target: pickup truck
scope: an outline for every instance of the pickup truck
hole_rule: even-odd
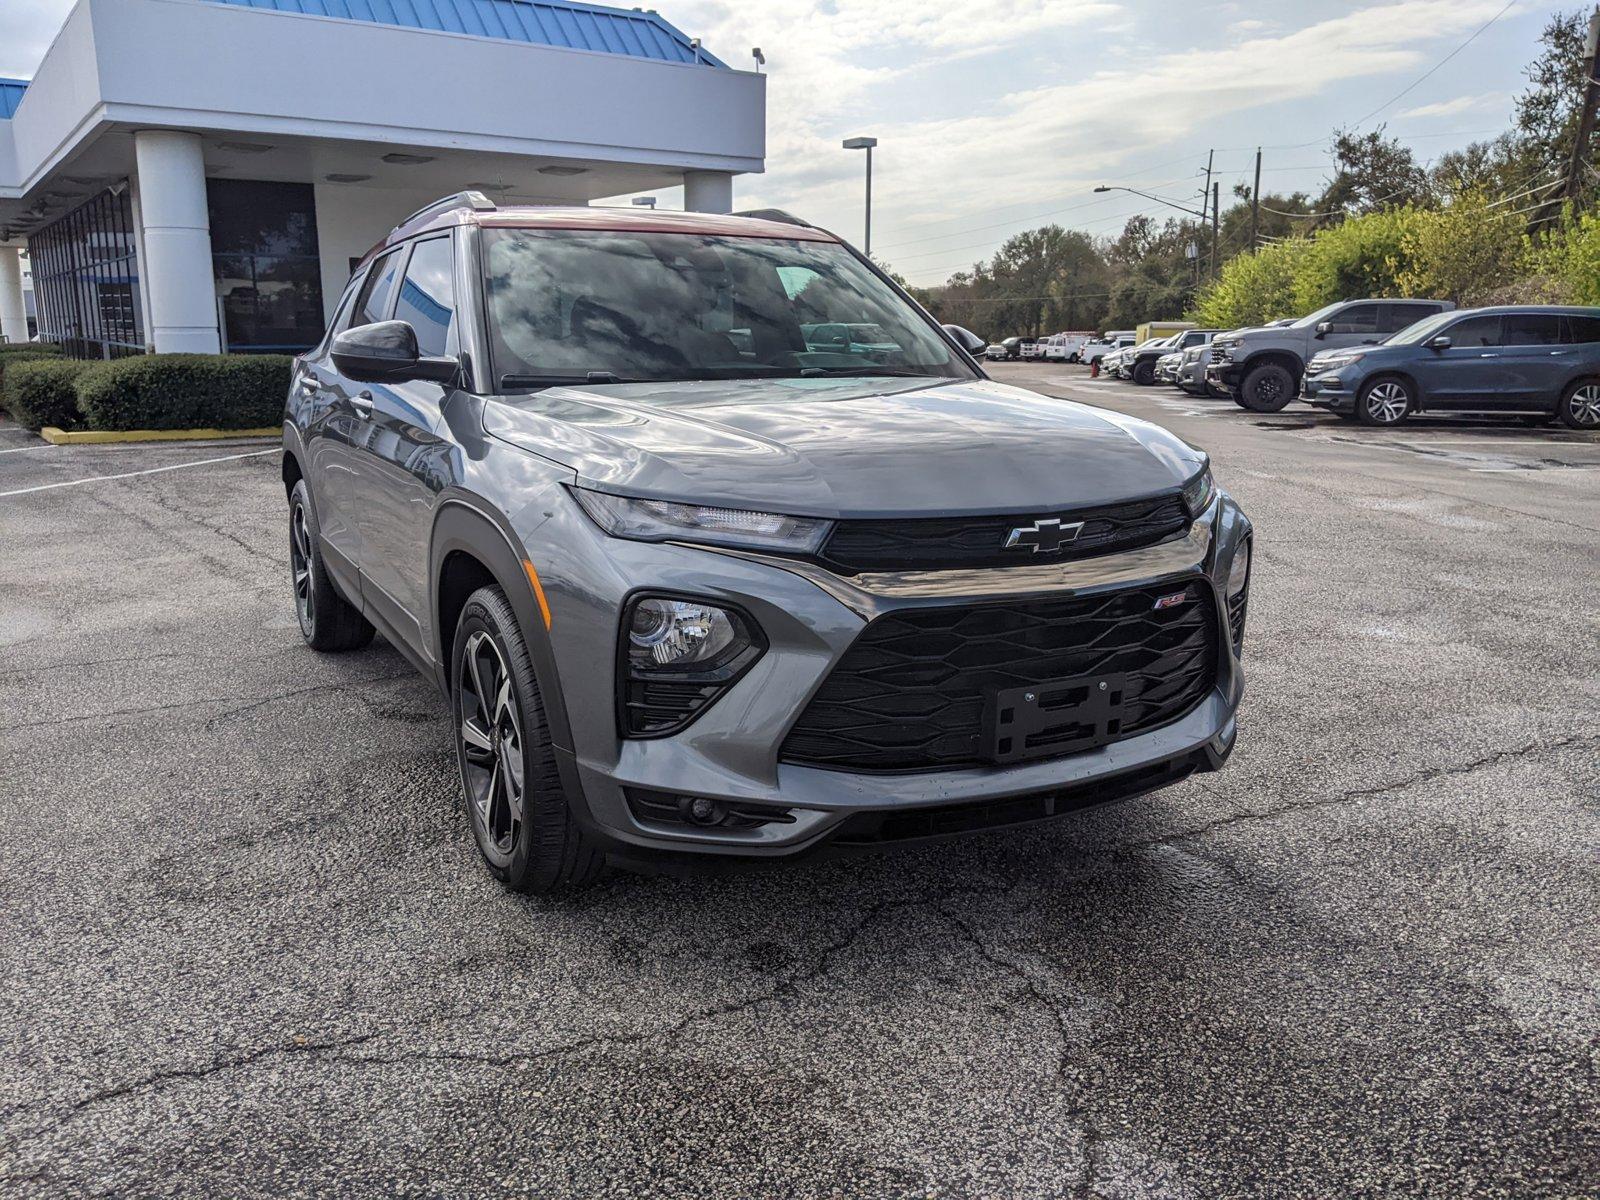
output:
[[[1121,364],[1122,372],[1140,385],[1149,386],[1157,381],[1157,371],[1159,360],[1164,356],[1175,351],[1180,352],[1191,347],[1210,342],[1217,331],[1212,329],[1187,328],[1170,334],[1166,337],[1148,342],[1125,355]]]
[[[1403,299],[1364,299],[1336,302],[1288,324],[1237,330],[1218,335],[1212,342],[1211,358],[1205,369],[1205,382],[1214,389],[1228,393],[1240,406],[1254,412],[1280,411],[1298,394],[1306,363],[1317,351],[1378,342],[1421,319],[1456,307],[1450,301]]]
[[[1107,355],[1133,345],[1134,341],[1132,335],[1119,335],[1114,338],[1097,339],[1086,342],[1079,350],[1079,362],[1086,365],[1101,363]]]

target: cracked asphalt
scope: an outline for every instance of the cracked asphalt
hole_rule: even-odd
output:
[[[1152,418],[1203,446],[1258,526],[1241,742],[1228,768],[1164,792],[1034,829],[904,852],[735,875],[669,879],[617,874],[560,903],[506,895],[478,865],[459,801],[445,706],[390,648],[326,658],[302,648],[292,613],[277,462],[254,444],[52,448],[1,426],[0,546],[0,1195],[31,1196],[550,1196],[1591,1197],[1600,1189],[1600,439],[1547,430],[1454,422],[1370,432],[1305,410],[1255,418],[1225,403],[1087,380],[1074,368],[1000,365],[995,376]],[[37,491],[21,490],[212,458],[223,462]]]

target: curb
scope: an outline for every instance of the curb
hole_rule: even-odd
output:
[[[39,431],[41,437],[55,445],[243,439],[278,437],[282,435],[282,427],[276,427],[230,430],[208,429],[109,431],[93,430],[65,431],[55,426],[46,426]]]

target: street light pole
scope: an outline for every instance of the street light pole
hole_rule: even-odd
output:
[[[850,150],[861,149],[866,151],[865,184],[864,252],[870,259],[871,249],[872,170],[873,148],[878,144],[876,138],[868,137],[857,137],[844,140],[841,147]]]

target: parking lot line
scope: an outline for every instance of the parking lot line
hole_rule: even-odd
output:
[[[82,479],[63,481],[0,492],[0,498],[69,487],[165,472],[272,454],[281,452],[278,447],[270,449],[167,465],[160,467]]]

